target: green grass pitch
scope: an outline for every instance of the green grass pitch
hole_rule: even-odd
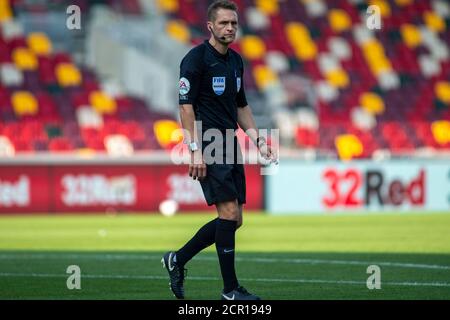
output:
[[[236,269],[241,285],[265,299],[450,299],[450,214],[407,214],[394,213],[384,214],[309,216],[271,216],[262,214],[244,213],[244,226],[237,232]],[[168,218],[155,214],[81,215],[18,215],[0,216],[0,299],[146,299],[157,300],[174,299],[168,288],[167,275],[160,262],[163,252],[180,248],[204,223],[213,218],[214,214],[183,214]],[[187,299],[219,300],[222,283],[215,249],[212,245],[187,264],[188,275],[185,285]],[[369,290],[366,285],[368,265],[378,265],[381,270],[381,289]],[[71,264],[81,268],[81,290],[69,290],[65,284],[69,276],[66,271]]]

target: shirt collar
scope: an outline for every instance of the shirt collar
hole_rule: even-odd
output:
[[[226,54],[222,54],[215,49],[209,42],[209,40],[205,40],[204,42],[206,45],[213,53],[216,57],[226,60],[229,56],[229,49],[228,49]]]

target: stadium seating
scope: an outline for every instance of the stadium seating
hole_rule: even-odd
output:
[[[240,10],[240,38],[232,47],[242,54],[246,67],[245,80],[247,91],[280,96],[279,101],[294,100],[290,107],[274,111],[272,116],[275,127],[281,127],[282,141],[292,140],[295,147],[312,149],[346,159],[372,157],[376,150],[388,150],[394,155],[410,154],[422,148],[450,151],[450,89],[450,4],[444,0],[335,0],[287,0],[281,1],[237,0]],[[124,94],[113,94],[105,89],[95,71],[76,64],[70,53],[55,49],[51,38],[43,32],[24,33],[18,19],[13,16],[20,11],[44,12],[48,9],[39,2],[15,0],[0,0],[0,148],[2,156],[25,152],[74,152],[87,149],[125,155],[141,151],[170,149],[178,140],[172,140],[171,133],[180,126],[172,116],[155,112],[143,100]],[[204,14],[209,3],[205,0],[156,0],[156,6],[167,18],[166,35],[186,44],[199,44],[207,35]],[[294,77],[306,77],[313,85],[317,99],[314,105],[305,106],[294,99],[295,92],[305,90],[296,84]],[[138,1],[105,0],[95,2],[109,5],[113,10],[128,14],[143,14]],[[369,30],[366,25],[367,7],[370,3],[379,6],[382,18],[382,30]],[[93,4],[89,1],[79,0],[74,2],[85,10]],[[61,0],[54,5],[66,3]]]
[[[171,115],[163,114],[153,111],[143,100],[125,95],[112,96],[102,90],[102,85],[94,71],[76,64],[68,52],[54,50],[51,39],[44,33],[40,32],[23,33],[22,28],[12,13],[21,11],[44,12],[48,9],[39,3],[1,0],[0,6],[0,156],[10,156],[26,152],[48,152],[63,153],[79,151],[106,152],[112,155],[127,156],[139,151],[161,150],[172,147],[170,132],[166,130],[173,130],[179,127]],[[138,1],[103,1],[117,11],[128,14],[142,14]],[[86,10],[91,4],[87,1],[73,1]],[[156,126],[157,121],[170,121],[169,127],[163,123]],[[54,5],[66,3],[63,1],[55,1]],[[164,138],[160,139],[160,131],[164,131]]]
[[[233,48],[242,54],[248,70],[245,75],[246,87],[262,93],[279,84],[286,74],[294,74],[309,78],[314,84],[319,101],[310,110],[316,110],[319,125],[315,128],[306,126],[299,121],[294,129],[294,135],[281,130],[286,137],[293,138],[298,148],[312,148],[333,153],[344,158],[371,157],[376,150],[385,149],[396,155],[407,154],[424,147],[440,150],[450,150],[448,139],[448,122],[450,118],[450,3],[442,0],[409,1],[363,0],[315,1],[299,0],[271,1],[241,0],[236,2],[240,9],[241,36]],[[184,21],[185,34],[191,34],[191,44],[198,44],[208,35],[203,18],[197,13],[206,12],[208,1],[170,0],[157,2],[161,11],[169,20]],[[379,6],[382,20],[382,31],[372,31],[366,27],[367,8],[370,4]],[[275,127],[288,127],[286,117],[274,114]]]

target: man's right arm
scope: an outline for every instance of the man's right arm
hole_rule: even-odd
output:
[[[202,152],[200,148],[195,119],[195,114],[193,105],[199,95],[202,70],[202,58],[197,49],[189,52],[182,61],[180,67],[179,97],[180,113],[180,117],[183,129],[185,130],[185,142],[189,144],[193,142],[197,142],[198,150],[194,151],[191,151],[191,162],[189,166],[189,175],[196,179],[196,178],[203,179],[206,175],[206,166],[203,161]]]
[[[194,109],[192,104],[183,104],[181,105],[180,106],[180,117],[182,126],[185,131],[186,131],[185,142],[188,143],[195,141],[199,142],[197,138],[196,140],[195,120],[195,116]]]
[[[199,147],[200,146],[198,137],[197,136],[197,130],[196,126],[194,109],[192,104],[181,104],[180,107],[180,117],[182,126],[185,131],[186,136],[184,138],[186,143],[196,142]],[[200,148],[195,151],[190,151],[191,155],[191,161],[189,167],[189,174],[194,180],[197,178],[201,180],[206,177],[206,166],[203,160],[202,152]]]
[[[180,116],[183,129],[186,130],[189,136],[184,138],[186,143],[199,140],[194,140],[196,137],[196,132],[194,127],[195,123],[195,117],[194,106],[195,102],[198,97],[200,89],[201,74],[202,70],[201,63],[201,59],[192,49],[183,59],[180,65],[179,96]]]

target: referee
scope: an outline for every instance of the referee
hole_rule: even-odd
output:
[[[215,243],[224,286],[221,296],[221,300],[260,300],[258,296],[252,294],[239,284],[235,271],[235,232],[242,224],[242,207],[246,200],[246,187],[244,167],[241,161],[242,157],[235,133],[231,142],[226,139],[226,129],[236,131],[239,125],[257,146],[261,155],[267,159],[275,160],[275,155],[263,137],[258,137],[256,125],[246,99],[243,83],[243,61],[239,54],[227,47],[235,40],[238,24],[237,5],[231,1],[214,1],[209,7],[207,26],[211,34],[210,39],[192,49],[183,59],[180,66],[179,98],[181,122],[189,141],[187,141],[191,155],[191,161],[189,167],[189,175],[200,182],[208,206],[215,205],[219,216],[201,227],[193,237],[180,250],[167,252],[162,258],[162,262],[169,274],[171,290],[178,299],[184,299],[185,264],[202,250]],[[210,161],[211,157],[207,158],[205,149],[209,143],[202,140],[203,134],[210,129],[222,133],[226,146],[222,143],[222,150],[211,154],[215,161]]]

